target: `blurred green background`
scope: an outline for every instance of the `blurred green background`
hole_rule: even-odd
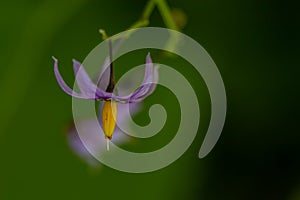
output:
[[[62,92],[54,78],[52,55],[57,57],[61,64],[61,72],[69,84],[74,80],[71,63],[72,58],[82,61],[85,57],[101,40],[98,29],[103,27],[110,35],[124,30],[139,18],[146,1],[90,0],[59,1],[55,0],[20,0],[18,1],[1,1],[0,6],[1,15],[0,56],[1,60],[0,75],[0,89],[1,93],[0,108],[0,200],[17,199],[231,199],[282,199],[295,200],[300,199],[300,172],[299,118],[299,26],[299,8],[294,1],[271,1],[245,0],[216,1],[206,0],[195,1],[169,0],[170,6],[182,9],[189,19],[183,32],[198,41],[210,54],[218,66],[223,78],[227,92],[228,108],[226,123],[221,138],[211,153],[203,159],[198,159],[198,154],[209,119],[209,100],[205,85],[200,76],[190,75],[194,70],[179,58],[163,58],[157,61],[173,66],[185,75],[194,87],[199,99],[201,111],[201,127],[197,138],[185,154],[171,165],[158,171],[144,174],[130,174],[117,171],[104,166],[99,170],[91,169],[71,151],[66,141],[66,128],[72,120],[71,97]],[[169,113],[178,106],[173,96],[162,88],[158,88],[156,93],[145,101],[145,110],[135,118],[139,124],[148,123],[147,108],[154,103],[163,103]],[[118,64],[126,62],[127,69],[144,61],[144,54],[130,55]],[[150,19],[150,26],[164,26],[158,11],[156,9]],[[170,118],[164,131],[176,131],[177,111]],[[169,140],[159,140],[164,137],[160,134],[149,143],[157,149]],[[137,142],[137,150],[148,150],[148,146]],[[125,71],[118,71],[118,77]]]

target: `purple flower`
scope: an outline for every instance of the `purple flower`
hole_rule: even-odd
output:
[[[132,93],[126,96],[119,96],[107,91],[93,83],[88,75],[82,66],[80,62],[73,60],[74,71],[76,78],[76,82],[81,92],[82,93],[78,93],[74,91],[66,84],[58,70],[58,60],[53,57],[54,61],[54,72],[59,85],[62,89],[64,91],[68,94],[74,97],[85,99],[94,100],[111,100],[124,103],[133,103],[140,102],[148,96],[155,90],[158,79],[158,71],[157,67],[153,65],[152,60],[149,53],[146,58],[146,65],[144,77],[142,84]]]
[[[59,85],[66,93],[74,97],[79,98],[91,100],[102,100],[106,101],[100,107],[101,109],[99,113],[102,119],[101,127],[102,127],[105,137],[107,140],[107,150],[109,150],[109,143],[115,130],[116,120],[119,119],[118,114],[118,110],[117,102],[126,103],[136,103],[140,102],[148,96],[153,93],[156,87],[158,80],[158,68],[152,64],[152,60],[149,52],[146,58],[146,65],[144,77],[142,84],[132,93],[126,96],[119,96],[113,93],[115,87],[114,74],[114,69],[112,59],[113,50],[111,41],[109,41],[109,57],[105,60],[104,65],[102,69],[101,77],[99,81],[99,86],[92,82],[92,81],[82,66],[77,60],[73,60],[73,65],[74,71],[76,78],[76,82],[79,88],[80,94],[71,89],[64,81],[59,72],[58,67],[58,60],[53,57],[54,61],[54,72]],[[106,68],[109,64],[109,74],[108,76]],[[121,92],[122,88],[116,88]],[[108,83],[104,80],[104,79],[108,79]],[[122,113],[119,113],[119,116],[122,116]]]

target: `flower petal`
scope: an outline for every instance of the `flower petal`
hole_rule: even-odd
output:
[[[74,97],[85,99],[93,99],[93,100],[97,98],[89,96],[83,94],[79,94],[74,91],[66,84],[61,75],[59,72],[58,67],[58,60],[54,57],[53,56],[54,64],[54,70],[55,76],[57,80],[58,84],[59,84],[63,91],[70,95]]]
[[[76,77],[75,80],[79,88],[82,93],[88,96],[95,96],[96,90],[97,92],[97,87],[91,80],[89,76],[80,62],[79,62],[74,59],[73,60],[73,65],[75,76]]]
[[[146,58],[146,65],[144,77],[142,84],[131,94],[127,96],[123,97],[117,96],[114,97],[115,99],[120,101],[124,101],[127,103],[131,103],[140,102],[151,94],[152,94],[155,89],[158,82],[158,70],[157,66],[154,66],[151,58],[150,54],[149,52]]]
[[[142,94],[137,97],[136,100],[137,102],[141,101],[153,93],[156,88],[158,81],[158,67],[156,66],[154,66],[154,70],[153,81],[152,83],[148,83],[147,91],[142,95]]]
[[[153,68],[154,70],[153,66],[154,66],[149,52],[146,57],[146,66],[144,78],[142,85],[143,85],[152,81],[153,79]]]

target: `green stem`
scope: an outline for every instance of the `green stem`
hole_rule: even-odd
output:
[[[155,6],[155,0],[149,0],[147,3],[146,7],[145,7],[142,15],[142,19],[145,20],[149,20],[149,18],[152,13]]]
[[[144,27],[148,25],[149,24],[149,20],[150,16],[152,13],[155,7],[155,1],[151,0],[149,0],[146,5],[143,12],[142,11],[142,15],[141,18],[137,21],[131,26],[130,27],[129,29],[139,28],[140,27]]]
[[[128,30],[147,26],[149,23],[149,19],[155,7],[156,6],[157,6],[160,13],[165,24],[167,28],[175,30],[179,30],[172,16],[171,11],[166,1],[167,0],[149,0],[146,5],[142,13],[141,18],[129,27]],[[179,41],[179,38],[172,34],[171,33],[170,38],[167,42],[166,47],[167,50],[172,51],[175,49]],[[104,30],[100,29],[99,32],[103,35],[103,39],[107,39],[108,37]],[[129,32],[125,35],[120,36],[124,38],[129,37],[129,35],[133,32]],[[115,37],[111,39],[114,40],[120,37]]]
[[[169,28],[174,30],[178,30],[177,26],[173,19],[170,8],[169,7],[166,1],[164,0],[153,0],[151,1],[155,1],[158,7],[160,13],[167,28]]]
[[[179,29],[174,21],[174,20],[172,16],[171,11],[166,1],[167,0],[154,0],[156,3],[158,7],[160,13],[167,28],[171,29],[176,30],[178,31]],[[179,42],[179,38],[174,34],[170,34],[170,37],[166,44],[165,49],[171,52],[172,52],[175,50]]]
[[[155,7],[156,6],[157,6],[165,24],[167,28],[178,30],[178,28],[172,17],[171,11],[166,1],[167,0],[149,0],[142,14],[141,20],[140,20],[134,24],[139,24],[144,21],[149,21],[149,19]],[[137,27],[135,26],[133,25],[133,27]],[[140,25],[139,27],[141,27]]]
[[[136,22],[131,26],[130,26],[128,30],[137,28],[142,27],[144,27],[148,25],[149,24],[149,20],[145,19],[142,19]]]

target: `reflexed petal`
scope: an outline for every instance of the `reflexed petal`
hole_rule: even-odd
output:
[[[156,88],[158,81],[158,67],[156,66],[154,66],[154,70],[153,81],[148,88],[147,92],[143,95],[141,95],[136,99],[138,102],[143,100],[144,99],[148,96],[152,94]]]
[[[79,94],[74,91],[66,84],[61,75],[59,72],[58,67],[58,60],[54,57],[53,56],[54,64],[54,72],[58,83],[64,92],[65,92],[70,95],[74,97],[85,99],[96,99],[96,98],[92,96],[82,95],[84,94]]]
[[[154,67],[152,66],[154,66],[149,52],[146,57],[146,65],[144,79],[142,85],[143,85],[152,81],[153,81],[153,73]]]
[[[97,88],[97,87],[91,80],[89,76],[80,62],[79,62],[74,59],[73,60],[73,65],[76,81],[77,84],[79,88],[82,93],[88,96],[92,96],[95,95]]]
[[[115,99],[120,101],[124,101],[127,103],[131,103],[140,102],[151,94],[152,94],[155,89],[158,82],[158,70],[157,66],[154,66],[151,58],[149,53],[146,58],[146,65],[144,78],[142,83],[133,93],[129,95],[124,97],[116,96],[114,97]]]

